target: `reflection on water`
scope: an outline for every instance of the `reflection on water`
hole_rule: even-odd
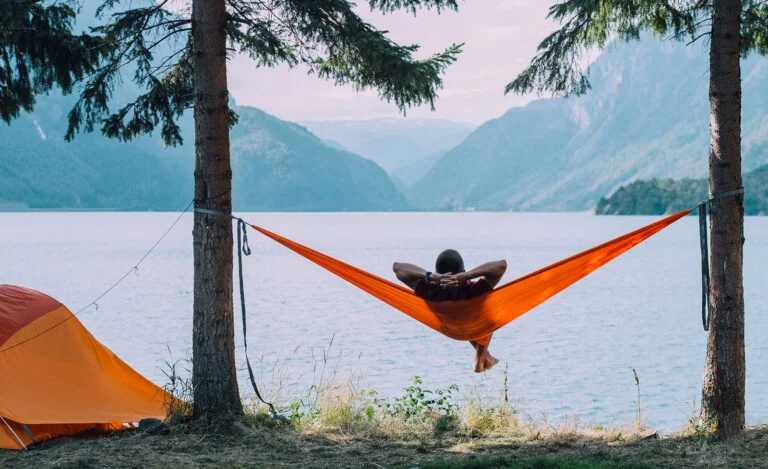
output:
[[[508,368],[511,396],[531,416],[557,422],[570,416],[585,424],[622,424],[634,420],[636,393],[631,367],[636,369],[640,379],[644,417],[649,425],[667,432],[682,427],[699,401],[706,337],[700,326],[700,271],[696,219],[684,219],[494,334],[490,349],[503,363],[484,375],[472,373],[472,349],[468,344],[449,340],[258,234],[249,232],[253,254],[244,261],[250,350],[264,389],[285,399],[305,392],[310,385],[333,373],[339,381],[360,377],[361,385],[387,396],[400,394],[412,375],[422,376],[426,387],[436,388],[458,383],[463,393],[477,393],[498,400],[503,392],[504,367]],[[507,259],[509,266],[504,282],[655,220],[650,217],[596,217],[588,214],[484,213],[327,213],[297,214],[245,213],[246,219],[391,280],[392,261],[406,261],[429,267],[442,248],[459,249],[468,266],[494,259]],[[0,213],[0,283],[18,284],[46,292],[76,310],[89,303],[133,265],[176,218],[172,213]],[[190,354],[192,296],[191,215],[187,216],[134,274],[80,318],[99,339],[140,372],[156,382],[164,382],[163,364]],[[768,260],[768,218],[746,219],[745,271],[747,363],[747,421],[752,424],[768,421],[768,402],[760,397],[768,382],[764,337],[768,330],[765,312],[768,301],[761,270]],[[247,371],[239,370],[242,391],[248,394]],[[244,365],[242,349],[238,347],[238,365]]]

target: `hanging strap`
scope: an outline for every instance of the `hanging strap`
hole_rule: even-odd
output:
[[[237,241],[238,263],[239,287],[242,318],[243,341],[245,358],[251,384],[254,391],[258,399],[263,403],[268,406],[273,417],[280,422],[290,424],[290,420],[283,416],[277,413],[273,404],[264,400],[257,386],[251,364],[249,360],[247,348],[247,316],[245,302],[242,255],[248,256],[252,253],[248,243],[246,227],[247,225],[243,219],[223,212],[199,208],[195,208],[194,211],[203,214],[231,218],[237,221]]]
[[[708,317],[709,303],[710,277],[709,268],[708,242],[707,235],[707,210],[708,202],[703,202],[698,205],[701,257],[702,281],[702,323],[704,331],[709,331],[709,315]]]
[[[708,245],[707,230],[707,207],[714,201],[726,197],[744,194],[744,187],[738,189],[719,193],[706,200],[701,202],[698,206],[701,255],[702,277],[702,323],[704,331],[709,331],[710,318],[708,313],[711,309],[711,303],[709,294],[710,290],[710,278]]]
[[[243,255],[247,256],[251,254],[251,250],[248,243],[246,228],[246,223],[240,218],[236,218],[237,222],[237,240],[238,262],[239,285],[242,316],[243,341],[245,358],[251,384],[256,395],[260,401],[268,406],[273,417],[280,422],[290,424],[290,421],[285,417],[277,413],[273,404],[264,400],[258,389],[248,355],[247,344],[247,331],[246,312],[244,288],[242,260]]]

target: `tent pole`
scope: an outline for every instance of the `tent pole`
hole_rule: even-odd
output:
[[[24,450],[27,450],[27,446],[25,445],[24,444],[17,434],[8,423],[4,417],[0,416],[0,418],[11,432],[20,444]]]

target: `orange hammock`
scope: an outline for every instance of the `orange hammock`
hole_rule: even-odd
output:
[[[273,233],[255,225],[249,225],[254,229],[431,328],[453,339],[465,341],[472,340],[482,343],[487,343],[492,332],[514,320],[684,216],[689,214],[692,210],[685,210],[639,229],[560,261],[501,286],[486,295],[468,300],[439,302],[426,301],[414,295],[411,290]]]

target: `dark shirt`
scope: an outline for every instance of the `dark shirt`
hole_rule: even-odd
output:
[[[418,282],[414,289],[414,294],[423,299],[429,301],[449,301],[466,300],[487,294],[493,290],[493,286],[482,277],[475,281],[469,280],[462,286],[457,289],[448,289],[442,288],[433,282],[426,283],[423,279]]]

